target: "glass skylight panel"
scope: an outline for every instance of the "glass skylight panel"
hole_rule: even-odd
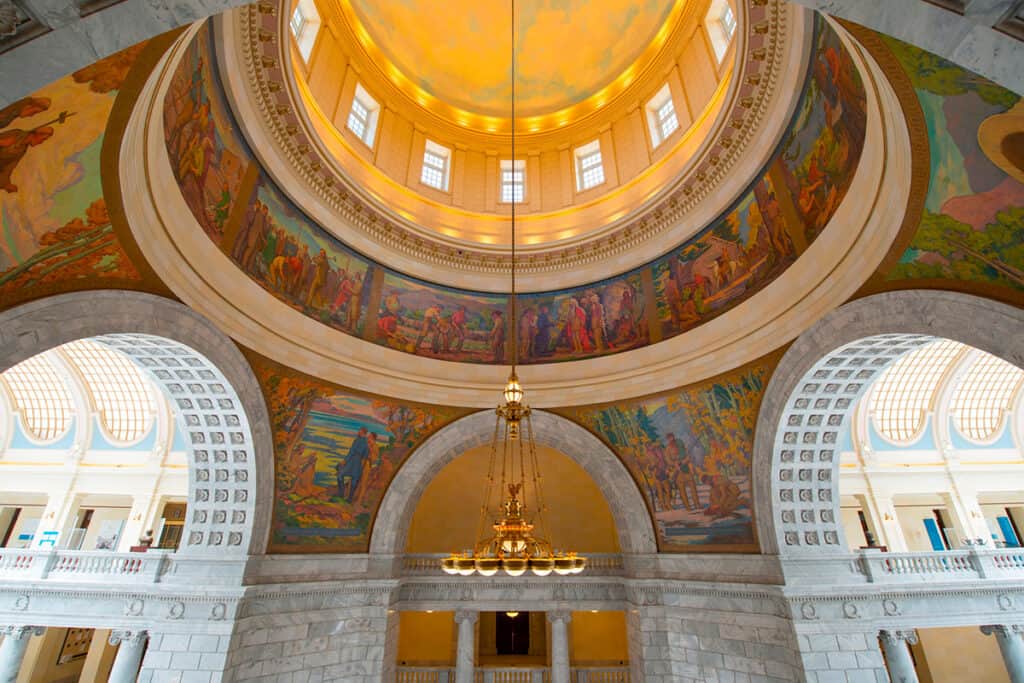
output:
[[[951,406],[951,410],[959,430],[970,439],[977,441],[986,441],[994,437],[1003,423],[1004,413],[1012,408],[1012,402],[1024,379],[1024,371],[993,355],[980,352],[979,357],[974,361],[957,388]]]
[[[448,155],[440,152],[435,145],[428,144],[425,151],[421,173],[421,182],[426,185],[446,192],[448,185]]]
[[[927,413],[932,407],[932,402],[940,382],[956,361],[968,349],[962,344],[948,340],[939,340],[926,345],[901,357],[884,371],[872,389],[869,408],[879,432],[893,441],[907,443],[917,437],[924,425]]]
[[[61,349],[82,374],[88,386],[105,427],[112,437],[123,442],[136,441],[148,432],[152,422],[154,408],[148,380],[128,357],[101,344],[90,340],[80,340],[64,345]]]
[[[50,441],[65,433],[70,424],[73,412],[73,404],[71,394],[60,372],[44,355],[40,354],[22,362],[10,368],[0,376],[6,383],[22,416],[22,424],[35,438],[45,441]]]
[[[513,164],[507,161],[503,161],[501,173],[501,201],[504,203],[523,203],[525,194],[525,164],[521,161],[517,161]]]

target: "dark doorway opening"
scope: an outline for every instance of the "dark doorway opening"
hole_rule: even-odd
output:
[[[504,612],[498,612],[496,616],[496,647],[498,655],[526,655],[530,653],[530,621],[528,612],[522,612],[513,617]]]

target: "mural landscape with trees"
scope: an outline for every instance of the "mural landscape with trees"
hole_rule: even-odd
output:
[[[632,474],[646,500],[656,524],[661,549],[671,551],[727,551],[756,552],[751,495],[751,458],[757,414],[769,372],[766,367],[757,366],[728,373],[715,379],[658,396],[600,406],[574,409],[567,414],[594,432],[616,452]]]
[[[889,279],[952,279],[999,285],[1024,291],[1024,170],[1015,165],[1012,147],[1024,148],[1024,107],[1018,95],[930,53],[888,37],[887,42],[911,80],[927,124],[930,149],[930,179],[922,221],[897,266],[888,275]]]

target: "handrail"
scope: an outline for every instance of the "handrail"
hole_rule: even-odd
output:
[[[548,667],[499,667],[485,666],[474,669],[474,683],[550,683],[551,673]],[[629,669],[625,667],[572,667],[570,677],[573,683],[630,683]],[[455,669],[451,667],[397,667],[397,683],[453,683],[455,679]]]
[[[900,583],[910,582],[976,580],[998,578],[1024,578],[1024,549],[989,549],[969,548],[961,550],[935,551],[906,553],[892,553],[876,551],[860,551],[859,556],[860,568],[869,581],[875,583],[893,582]]]
[[[80,582],[99,581],[108,581],[115,578],[140,583],[157,583],[166,569],[170,554],[163,552],[141,553],[120,553],[104,551],[82,551],[61,549],[47,550],[35,550],[0,548],[0,579],[49,579]]]

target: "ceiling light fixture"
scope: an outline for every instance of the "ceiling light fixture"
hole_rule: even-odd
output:
[[[577,574],[584,570],[587,560],[573,552],[557,552],[548,540],[544,516],[545,512],[530,409],[523,401],[525,393],[515,373],[518,359],[516,281],[516,203],[514,197],[511,206],[511,285],[512,369],[503,392],[504,403],[496,408],[496,423],[491,445],[489,466],[479,524],[473,551],[452,554],[442,560],[441,569],[449,575],[471,576],[476,573],[491,577],[500,571],[517,578],[529,571],[538,576]],[[511,0],[512,30],[511,108],[512,112],[511,159],[515,162],[515,1]],[[494,514],[501,514],[500,519],[491,523],[492,534],[486,531],[487,521],[492,514],[491,500],[495,503]],[[526,517],[528,509],[534,512],[536,523]],[[527,484],[532,487],[532,500],[528,498]],[[497,504],[507,494],[499,512]],[[521,429],[524,422],[526,427],[525,440]],[[539,528],[540,535],[533,535],[534,528]],[[494,477],[500,464],[500,477]]]

